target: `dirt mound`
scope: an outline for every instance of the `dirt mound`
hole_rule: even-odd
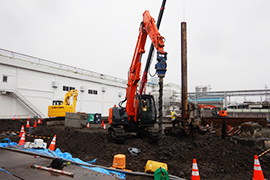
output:
[[[143,172],[146,164],[147,160],[152,160],[167,163],[169,174],[189,179],[191,178],[192,161],[194,157],[198,164],[201,179],[208,179],[215,180],[248,179],[252,178],[254,155],[259,154],[264,150],[259,147],[250,147],[234,143],[237,142],[230,138],[223,140],[218,136],[214,134],[207,134],[198,136],[195,141],[188,138],[173,137],[164,135],[159,143],[153,144],[149,143],[147,139],[140,139],[133,137],[128,138],[124,144],[118,144],[108,141],[107,131],[100,129],[93,131],[90,129],[75,129],[62,126],[41,126],[32,130],[33,134],[51,138],[57,134],[56,147],[61,149],[62,152],[67,152],[72,153],[73,157],[77,157],[85,161],[90,161],[97,158],[96,164],[104,166],[111,167],[114,155],[119,154],[125,154],[127,162],[127,169]],[[260,161],[265,177],[270,177],[269,164],[269,156],[261,156]],[[138,157],[131,155],[128,150],[129,146],[142,150]],[[2,130],[17,128],[22,125],[13,125],[9,123],[3,124],[0,121]],[[127,179],[153,179],[148,177],[135,177],[127,176]],[[16,142],[20,139],[14,136],[10,138]],[[26,141],[34,141],[30,137],[26,137]],[[1,140],[7,136],[0,136]],[[52,140],[45,140],[48,144]]]

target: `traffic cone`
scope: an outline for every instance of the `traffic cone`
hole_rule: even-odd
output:
[[[256,154],[254,157],[254,167],[253,176],[252,180],[265,180],[264,177],[261,166],[260,165],[260,161],[259,163],[258,157]]]
[[[24,125],[22,125],[19,137],[22,137],[22,135],[24,132]]]
[[[197,159],[193,159],[192,173],[191,180],[200,180],[199,172],[196,160]]]
[[[30,128],[29,118],[27,121],[26,128]]]
[[[18,117],[18,120],[20,120],[20,114]]]
[[[15,114],[13,117],[13,120],[15,120]]]
[[[91,127],[90,126],[89,121],[87,124],[87,128]]]
[[[103,129],[106,130],[106,124],[104,124]]]
[[[101,128],[102,127],[104,127],[104,120],[102,120]]]
[[[50,145],[48,149],[54,151],[55,151],[56,137],[56,136],[55,134]]]
[[[33,127],[36,128],[37,126],[37,122],[36,119]]]
[[[41,119],[42,118],[38,119],[38,124],[41,124]]]
[[[22,137],[21,137],[18,145],[21,145],[19,146],[24,145],[25,145],[25,132],[23,132]]]

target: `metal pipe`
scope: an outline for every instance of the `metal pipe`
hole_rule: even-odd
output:
[[[187,94],[187,43],[186,26],[186,22],[182,22],[181,25],[181,64],[182,70],[181,68],[182,84],[182,98],[181,96],[182,104],[182,119],[186,120],[189,119],[188,109]]]
[[[33,168],[44,170],[51,172],[58,173],[60,174],[69,176],[74,177],[74,173],[73,172],[69,172],[56,169],[52,168],[49,168],[44,166],[32,164],[31,163],[30,167]]]

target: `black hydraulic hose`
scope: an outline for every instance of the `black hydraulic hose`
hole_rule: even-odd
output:
[[[25,180],[25,179],[18,176],[12,173],[1,168],[0,169],[0,170],[8,174],[17,178],[21,180]]]
[[[154,50],[154,46],[151,42],[151,44],[148,56],[146,63],[145,69],[144,71],[148,72],[150,64],[151,64],[152,55]],[[163,15],[164,10],[165,8],[166,0],[163,0],[160,10],[158,18],[156,25],[158,30],[159,30],[160,25]]]
[[[126,98],[122,101],[120,101],[118,105],[119,105],[119,107],[123,108],[122,105],[126,100],[127,102],[127,98]]]
[[[143,81],[147,79],[147,75],[152,59],[152,55],[154,50],[154,46],[151,42],[151,45],[149,51],[148,57],[146,63],[143,75],[141,83],[141,87],[140,88],[139,93],[142,94],[146,82]],[[163,0],[160,10],[157,22],[156,24],[158,30],[159,29],[163,14],[165,7],[166,0]]]

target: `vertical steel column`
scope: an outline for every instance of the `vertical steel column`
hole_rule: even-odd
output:
[[[189,117],[188,110],[187,93],[187,41],[186,26],[186,22],[182,22],[181,25],[181,66],[182,86],[182,98],[181,96],[182,104],[182,119],[187,120]]]

